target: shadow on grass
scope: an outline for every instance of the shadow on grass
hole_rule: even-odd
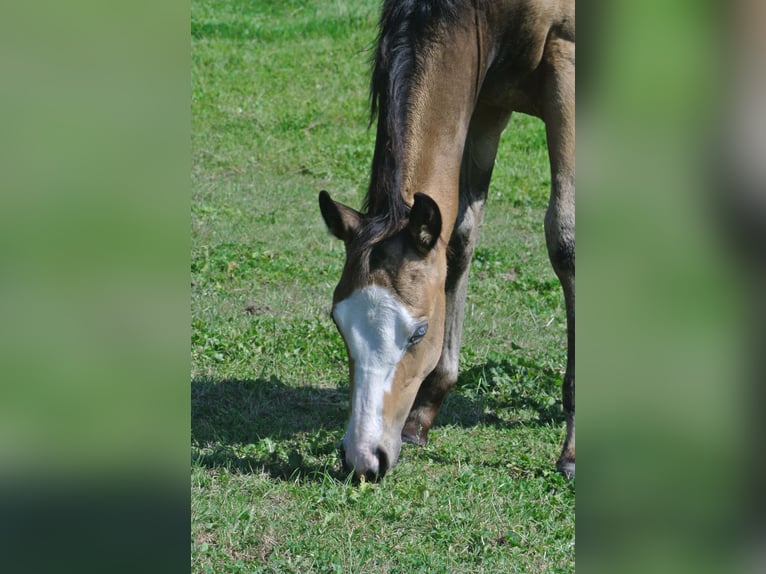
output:
[[[343,480],[345,475],[331,465],[339,444],[338,432],[343,428],[347,417],[348,389],[324,389],[309,387],[291,387],[274,378],[266,379],[231,379],[227,380],[193,379],[191,387],[191,432],[195,463],[211,468],[225,468],[244,473],[266,473],[275,478],[288,479],[298,474],[308,477],[327,474]],[[332,462],[323,464],[322,459]]]
[[[338,448],[348,417],[348,387],[333,389],[289,386],[274,377],[267,379],[193,380],[191,390],[191,431],[195,463],[211,468],[225,468],[244,473],[264,472],[275,478],[290,479],[299,475],[310,480],[320,479],[327,475],[343,481],[347,476],[341,470]],[[481,424],[505,427],[543,425],[563,422],[560,404],[561,376],[556,370],[543,367],[527,359],[491,361],[462,371],[456,388],[447,399],[437,418],[435,426],[454,425],[467,428]]]
[[[521,356],[512,359],[494,360],[461,371],[456,387],[446,400],[435,422],[435,426],[444,425],[455,425],[463,427],[472,427],[479,424],[505,426],[531,426],[563,423],[564,419],[561,407],[561,373],[549,367],[544,367],[532,360]]]
[[[347,416],[348,389],[332,389],[288,386],[273,377],[269,379],[228,379],[224,380],[194,379],[191,386],[191,429],[193,442],[253,443],[263,438],[282,439],[288,438],[298,433],[309,432],[343,425]]]

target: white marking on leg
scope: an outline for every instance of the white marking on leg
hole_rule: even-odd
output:
[[[348,464],[358,469],[378,471],[378,460],[375,454],[383,433],[383,405],[385,396],[390,392],[397,366],[407,348],[416,321],[402,304],[389,290],[373,285],[353,292],[351,296],[338,303],[333,310],[333,316],[343,336],[354,364],[354,384],[349,425],[343,441]]]

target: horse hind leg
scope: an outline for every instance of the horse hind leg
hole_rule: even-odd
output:
[[[552,266],[562,285],[566,307],[567,329],[567,364],[562,387],[562,402],[566,425],[566,435],[561,454],[557,462],[557,470],[569,478],[575,475],[575,148],[575,89],[574,44],[560,39],[554,39],[547,44],[545,53],[546,75],[544,85],[543,118],[546,125],[547,139],[551,168],[551,196],[545,219],[545,230],[547,249]]]
[[[449,244],[448,272],[445,287],[446,301],[445,330],[441,356],[435,368],[422,383],[402,432],[403,441],[423,446],[427,443],[428,433],[439,410],[447,395],[457,382],[461,339],[466,295],[471,260],[480,232],[486,198],[501,133],[507,124],[510,114],[493,108],[478,108],[472,117],[462,160],[460,178],[460,205],[457,220]]]

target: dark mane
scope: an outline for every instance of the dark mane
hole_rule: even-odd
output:
[[[401,161],[404,151],[410,91],[425,58],[424,46],[445,27],[458,21],[460,8],[469,6],[467,0],[385,0],[381,15],[377,45],[373,59],[373,70],[370,88],[371,102],[370,125],[377,118],[377,134],[370,182],[363,208],[370,219],[367,234],[370,241],[400,229],[410,210],[402,198],[401,179]]]
[[[377,244],[401,230],[409,214],[409,208],[402,196],[402,161],[405,146],[411,89],[417,78],[427,54],[427,44],[437,39],[443,30],[459,21],[461,10],[471,7],[469,0],[385,0],[379,24],[379,33],[372,63],[370,126],[377,119],[377,133],[369,187],[364,201],[365,223],[354,243],[352,257],[360,264],[363,275],[368,272],[371,253]]]

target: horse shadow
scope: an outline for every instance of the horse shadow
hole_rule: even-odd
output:
[[[309,480],[321,480],[327,475],[342,481],[349,477],[341,469],[339,446],[348,416],[349,388],[341,383],[336,389],[287,385],[275,377],[249,379],[230,379],[194,378],[191,384],[191,425],[192,455],[195,463],[211,469],[224,468],[243,473],[265,473],[274,478],[286,480],[299,476]],[[552,396],[560,396],[561,375],[530,360],[488,361],[462,372],[455,389],[450,393],[436,420],[435,427],[451,425],[467,428],[479,425],[510,426],[559,423],[563,421],[559,400],[552,400]]]
[[[327,474],[343,480],[346,475],[337,471],[341,464],[333,464],[347,416],[348,402],[348,389],[341,387],[334,389],[287,385],[275,377],[250,379],[228,379],[194,378],[191,385],[191,432],[192,456],[195,463],[212,469],[224,468],[243,473],[266,473],[274,478],[288,479],[299,473],[305,477]],[[317,457],[330,460],[324,464],[317,462]]]
[[[452,425],[468,428],[482,424],[507,427],[518,426],[538,426],[563,423],[564,418],[561,406],[561,391],[562,377],[560,372],[550,366],[544,366],[533,359],[525,357],[515,357],[511,359],[490,359],[486,363],[461,371],[456,386],[447,398],[435,421],[434,427]]]

